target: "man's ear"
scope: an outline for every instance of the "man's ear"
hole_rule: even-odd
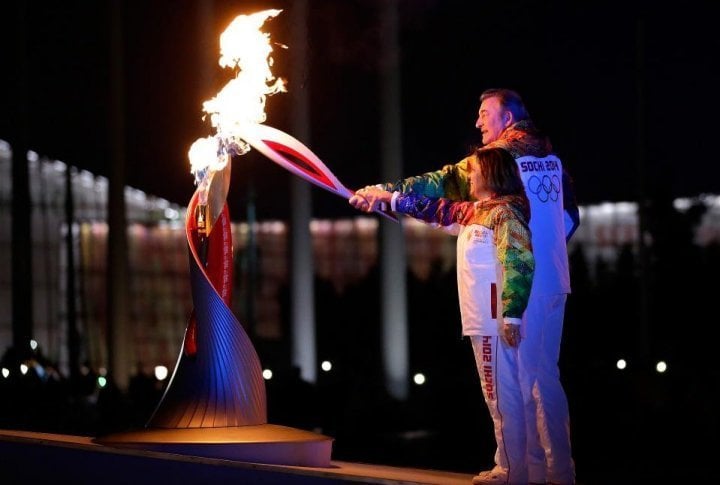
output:
[[[503,114],[503,119],[504,125],[506,128],[514,124],[514,116],[512,112],[508,110],[505,110]]]

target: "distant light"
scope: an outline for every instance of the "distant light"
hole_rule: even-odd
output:
[[[414,383],[418,385],[421,385],[425,383],[426,379],[423,373],[416,373],[413,378]]]
[[[10,373],[9,369],[5,368],[2,368],[2,374],[4,378],[8,378]]]
[[[322,370],[327,372],[331,370],[332,369],[332,365],[331,362],[326,360],[321,363],[321,368]]]
[[[33,339],[31,339],[30,342],[30,347],[33,351],[37,349],[38,345],[37,341]]]
[[[21,372],[23,375],[27,374],[28,370],[28,366],[25,364],[21,364],[20,367]]]
[[[267,380],[268,380],[272,379],[273,375],[273,372],[269,369],[265,369],[262,374],[264,379]]]
[[[101,376],[106,376],[107,374],[107,369],[103,367],[100,367],[98,370],[98,374]]]
[[[178,219],[180,215],[178,211],[172,208],[166,208],[164,211],[165,218],[173,220]]]
[[[285,223],[284,223],[280,221],[274,221],[276,222],[271,222],[267,228],[268,232],[275,235],[282,234],[285,232]]]
[[[88,375],[90,371],[89,367],[82,365],[80,370],[82,375],[85,376],[87,376]]]
[[[619,359],[616,364],[616,367],[621,370],[625,369],[627,366],[627,362],[623,359]]]
[[[97,378],[97,382],[100,388],[104,388],[107,384],[107,380],[104,376],[100,376]]]
[[[334,227],[336,234],[346,235],[347,234],[351,234],[353,230],[354,222],[351,220],[335,220]]]
[[[43,380],[45,380],[47,375],[47,374],[44,368],[38,363],[34,366],[34,370],[38,376],[39,377]]]
[[[612,215],[614,211],[614,207],[613,203],[609,202],[604,202],[606,203],[601,203],[599,207],[601,213],[605,215]]]
[[[162,381],[166,379],[168,375],[168,371],[167,367],[162,365],[157,365],[159,366],[155,366],[154,371],[155,376],[157,380]]]
[[[81,170],[77,178],[82,185],[87,188],[93,187],[94,183],[94,175],[90,172],[86,170]]]
[[[686,211],[690,208],[692,204],[692,200],[688,198],[677,198],[673,200],[673,205],[674,209],[675,209],[682,212]]]
[[[66,164],[61,161],[57,160],[55,160],[53,164],[53,167],[56,172],[63,172],[63,174],[66,170]]]
[[[667,369],[667,365],[666,362],[662,361],[659,361],[656,365],[656,371],[660,373],[664,373]]]

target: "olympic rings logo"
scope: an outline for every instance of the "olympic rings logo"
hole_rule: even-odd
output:
[[[556,175],[543,175],[542,178],[534,175],[529,178],[527,186],[528,190],[537,197],[537,199],[544,203],[550,200],[556,202],[559,198],[560,190],[561,186],[559,177]]]

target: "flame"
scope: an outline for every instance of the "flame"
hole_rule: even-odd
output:
[[[228,157],[223,154],[221,139],[214,137],[198,138],[192,145],[188,153],[191,166],[191,171],[195,176],[195,182],[203,191],[207,190],[210,181],[209,172],[213,172],[221,170],[225,167]]]
[[[241,155],[250,151],[250,146],[239,137],[239,128],[245,123],[262,123],[266,120],[265,107],[266,96],[286,91],[284,78],[275,78],[271,71],[273,61],[271,56],[272,50],[269,34],[259,31],[265,21],[278,15],[282,10],[271,9],[248,15],[238,15],[220,36],[220,66],[236,70],[236,76],[229,81],[215,97],[203,103],[203,111],[210,115],[211,124],[215,130],[215,136],[198,139],[192,145],[188,153],[196,184],[202,188],[208,186],[214,172],[222,170],[229,160],[232,153]]]

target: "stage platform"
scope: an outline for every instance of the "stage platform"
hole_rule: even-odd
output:
[[[347,462],[331,460],[329,467],[311,467],[264,464],[131,448],[117,447],[96,443],[92,437],[9,430],[0,430],[0,482],[4,485],[45,483],[159,485],[198,484],[342,484],[346,483],[468,485],[472,480],[472,475],[444,471]]]

